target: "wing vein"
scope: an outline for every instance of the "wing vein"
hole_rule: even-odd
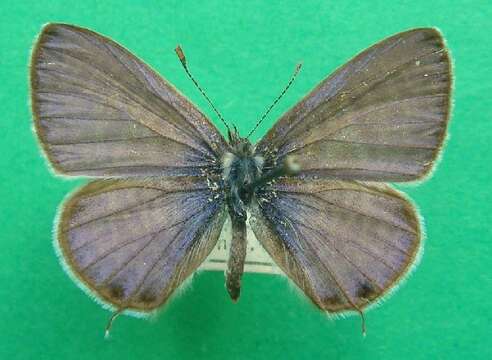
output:
[[[129,100],[140,106],[145,110],[159,119],[165,122],[175,129],[191,137],[196,141],[203,144],[203,139],[200,138],[198,134],[189,132],[185,129],[173,123],[166,120],[154,111],[146,106],[145,101],[140,98],[140,92],[133,91],[129,91],[130,85],[121,82],[121,85],[112,78],[107,76],[107,72],[97,66],[94,63],[89,66],[97,71],[101,78],[102,79],[106,79],[106,82],[102,82],[96,77],[91,78],[92,81],[95,81],[100,83],[102,87],[109,87],[113,89],[115,93],[122,95],[124,94]],[[53,51],[77,61],[83,65],[87,65],[84,60],[61,49],[53,48],[49,49]],[[85,90],[88,90],[100,98],[101,94],[96,93],[91,89],[87,87],[81,83],[77,82],[70,85],[79,87]],[[137,119],[132,119],[137,123],[145,126],[151,130],[163,136],[165,136]],[[160,101],[164,101],[160,97],[150,91],[149,93],[152,97]],[[180,113],[176,110],[175,112],[181,119],[186,121]],[[111,107],[119,112],[122,109]],[[185,122],[189,125],[194,128],[191,122]],[[110,106],[103,102],[97,102],[100,104]],[[68,73],[63,76],[71,77]],[[198,150],[205,154],[207,153],[202,150]],[[146,89],[138,89],[144,91]],[[86,100],[91,101],[91,99],[87,99]],[[128,103],[129,106],[132,106]]]
[[[103,254],[99,257],[94,260],[83,268],[81,269],[82,273],[99,262],[116,251],[117,251],[142,239],[151,234],[146,234],[142,236],[135,239],[130,239],[126,242],[122,244],[113,247],[109,249]],[[202,211],[198,211],[193,213],[186,219],[177,222],[171,225],[163,227],[156,231],[152,233],[151,238],[149,241],[153,241],[160,233],[166,230],[169,230],[187,221],[192,217],[201,212]],[[130,263],[134,259],[129,260],[119,272]],[[72,251],[77,252],[77,248]]]
[[[334,203],[315,194],[332,191],[333,189],[328,190],[324,190],[314,193],[302,193],[293,191],[283,190],[278,190],[285,193],[298,194],[302,194],[306,196],[312,197],[322,202],[343,210],[347,212],[352,212],[364,217],[366,217],[386,224],[399,229],[408,233],[416,235],[415,231],[404,228],[397,224],[392,223],[383,219],[375,217],[365,213]],[[319,211],[319,209],[296,198],[290,198],[305,206],[306,206],[316,211]],[[395,249],[399,250],[404,252],[405,250],[398,248]],[[409,254],[405,252],[406,256]],[[353,191],[358,191],[356,190],[350,190]]]
[[[127,64],[123,63],[119,58],[107,44],[103,42],[101,43],[106,51],[108,53],[119,63],[129,71],[133,75],[136,80],[144,86],[144,89],[150,87],[149,92],[155,96],[160,102],[164,100],[155,92],[155,90],[147,80],[145,84],[138,76],[135,76],[133,71],[129,68]],[[199,132],[195,125],[191,122],[187,122],[194,131],[192,133],[196,136],[193,136],[196,140],[204,145],[214,154],[208,143],[201,137]],[[143,74],[140,67],[139,63],[134,61],[134,60],[131,56],[127,57],[136,64],[138,64],[138,71]],[[191,136],[192,136],[188,131],[176,125],[176,128]],[[176,111],[180,117],[184,120],[182,114],[178,111]],[[82,37],[86,38],[86,34],[80,33]],[[118,44],[114,44],[117,48],[120,47]],[[155,74],[157,79],[160,80],[157,74]],[[149,68],[150,73],[154,71]],[[125,52],[126,50],[122,48],[121,50]]]
[[[390,265],[386,263],[383,259],[379,258],[376,254],[373,254],[370,250],[365,248],[359,243],[349,238],[344,238],[344,241],[351,242],[349,243],[357,244],[359,248],[363,251],[365,251],[361,249],[364,248],[367,253],[372,256],[376,259],[380,261],[386,266],[390,269],[395,272],[397,272],[397,270]],[[300,222],[294,222],[309,229],[316,233],[321,237],[321,233],[313,227]],[[401,251],[402,252],[409,257],[412,256],[405,251],[396,247],[392,244],[384,241],[384,243],[390,245],[394,248]],[[302,203],[304,207],[305,206],[311,208],[312,210],[319,211],[319,209],[308,204]],[[377,239],[379,238],[375,237],[373,238]],[[336,246],[333,247],[336,249]],[[296,209],[292,209],[293,211]]]
[[[59,95],[66,96],[68,95],[73,97],[78,98],[84,99],[89,102],[93,102],[103,106],[108,107],[118,112],[122,110],[115,106],[111,105],[104,101],[98,101],[89,94],[64,91],[56,91],[52,90],[50,91],[38,91],[37,94]],[[150,130],[154,133],[159,137],[181,145],[189,148],[194,152],[202,154],[207,161],[211,161],[213,158],[210,153],[203,150],[195,147],[189,144],[167,136],[157,131],[151,127],[143,123],[132,118],[129,119],[133,122]],[[54,104],[65,105],[65,104],[59,101],[49,100],[49,102]],[[100,97],[98,94],[93,92],[95,96]],[[159,116],[154,113],[153,114],[162,120]],[[123,102],[123,98],[118,101]],[[174,127],[171,123],[167,122],[172,126]],[[151,112],[150,110],[146,109],[147,111]],[[128,116],[130,114],[124,114]],[[49,119],[51,117],[45,117]],[[126,104],[130,106],[130,104]]]
[[[140,283],[132,293],[128,297],[128,299],[132,299],[134,295],[138,293],[145,283],[148,277],[155,268],[159,262],[163,259],[166,254],[167,249],[173,244],[174,244],[178,237],[181,234],[185,227],[183,226],[174,237],[166,246],[163,250],[162,253],[153,264],[146,272]],[[201,213],[205,211],[198,211],[195,215],[191,216],[185,220],[187,222],[194,217]],[[204,225],[208,225],[208,221],[203,221],[201,226],[198,227],[202,228]],[[216,214],[212,214],[209,218],[214,216]],[[198,229],[195,235],[199,234]],[[204,234],[200,234],[200,237]],[[197,240],[194,237],[193,240]]]
[[[139,208],[145,205],[147,205],[168,195],[173,194],[183,193],[187,192],[186,190],[180,191],[167,192],[161,189],[157,188],[145,187],[140,187],[144,189],[149,189],[161,191],[162,193],[153,198],[147,200],[129,207],[117,210],[118,211],[111,212],[100,217],[92,219],[82,223],[76,224],[63,232],[66,233],[72,230],[92,223],[97,221],[106,219],[112,216],[119,215],[128,212],[132,213]],[[208,190],[208,188],[204,188],[202,189],[194,189],[193,192],[200,192],[200,190]],[[125,191],[129,188],[121,188],[123,189],[112,190],[112,192],[120,190]],[[80,248],[75,248],[74,251],[76,251]],[[134,188],[141,188],[139,187],[131,187]]]
[[[329,142],[329,141],[347,143],[353,143],[357,144],[356,142],[344,141],[337,140],[327,138],[330,136],[336,135],[336,134],[345,129],[352,126],[362,126],[360,127],[375,125],[382,125],[379,123],[363,123],[359,124],[353,123],[361,118],[361,117],[386,108],[387,107],[392,106],[396,104],[400,104],[406,101],[409,101],[417,99],[428,99],[442,97],[446,97],[446,94],[435,94],[433,95],[415,96],[403,99],[396,100],[388,103],[383,103],[372,109],[363,113],[358,117],[353,119],[353,122],[336,129],[333,131],[327,134],[322,138],[315,140],[311,142],[304,143],[302,146],[294,148],[290,150],[283,152],[282,156],[283,155],[298,151],[304,148],[317,143],[326,141]],[[419,124],[424,124],[428,123],[424,121],[422,122],[410,122],[398,123],[398,125]],[[358,143],[364,145],[379,145],[381,144],[362,143]],[[414,148],[421,148],[421,147],[411,146],[403,146],[401,147]],[[436,147],[422,147],[423,148],[433,149]]]
[[[357,86],[338,92],[332,96],[325,99],[312,109],[300,119],[297,120],[286,132],[283,136],[284,139],[286,139],[289,133],[295,129],[298,125],[302,123],[301,119],[302,120],[309,116],[312,113],[322,106],[327,102],[342,95],[349,95],[354,91],[365,87],[364,83],[379,81],[379,82],[375,84],[381,84],[380,80],[387,76],[391,75],[395,73],[397,69],[401,68],[418,59],[422,59],[428,56],[430,56],[444,51],[444,49],[440,49],[424,54],[423,54],[395,67],[393,67],[384,71],[383,77],[380,76],[382,72],[375,73],[374,76],[366,79]],[[325,117],[329,118],[331,114]],[[365,96],[365,94],[362,94],[361,97]]]
[[[346,254],[340,250],[337,246],[332,246],[336,253],[337,253],[349,264],[365,278],[370,281],[372,285],[379,289],[380,292],[384,291],[384,290],[380,285],[376,283],[376,281],[367,274],[358,266],[348,258]],[[314,232],[318,235],[319,239],[323,240],[323,235],[325,235],[328,239],[329,235],[327,234],[323,234],[318,230],[312,227],[302,223],[297,223],[300,225]],[[350,242],[352,241],[349,239],[344,239]],[[370,252],[367,248],[366,251]],[[342,241],[340,240],[338,239],[338,241]],[[394,269],[391,270],[395,271]],[[321,260],[319,257],[318,258]]]

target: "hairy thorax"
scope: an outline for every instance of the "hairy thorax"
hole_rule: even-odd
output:
[[[222,177],[225,183],[227,191],[227,198],[229,209],[233,216],[237,216],[244,219],[246,218],[246,206],[250,203],[262,174],[262,170],[264,161],[263,157],[254,154],[254,150],[252,144],[246,139],[237,138],[231,145],[231,152],[226,152],[222,159]]]

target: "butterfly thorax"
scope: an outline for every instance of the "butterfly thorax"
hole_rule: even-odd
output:
[[[246,206],[250,203],[254,193],[255,185],[261,177],[263,164],[264,161],[262,156],[255,155],[253,145],[246,139],[237,136],[231,138],[231,151],[225,153],[222,159],[222,176],[226,185],[229,210],[232,216],[236,216],[242,219],[246,220]]]

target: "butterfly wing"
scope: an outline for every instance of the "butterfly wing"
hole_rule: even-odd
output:
[[[257,152],[265,155],[265,166],[275,166],[275,161],[289,155],[295,155],[302,171],[301,176],[353,179],[369,181],[409,181],[421,178],[431,170],[444,140],[450,111],[451,71],[449,55],[439,31],[432,29],[417,29],[398,34],[380,42],[361,53],[322,82],[300,102],[284,115],[258,144]]]
[[[216,244],[225,218],[224,204],[222,192],[213,191],[202,178],[188,176],[183,178],[173,177],[160,180],[99,180],[91,182],[72,195],[63,206],[57,226],[57,244],[63,258],[76,280],[103,302],[119,310],[124,309],[147,312],[163,304],[180,284],[200,265]]]
[[[172,86],[141,61],[125,49],[111,40],[88,30],[65,24],[50,24],[45,26],[35,45],[31,61],[31,98],[36,131],[49,160],[57,172],[68,175],[102,176],[171,175],[199,175],[202,169],[209,167],[227,146],[223,138],[205,116]]]
[[[250,223],[256,236],[276,263],[320,309],[333,313],[345,311],[361,311],[387,293],[405,276],[418,257],[422,236],[416,210],[404,196],[387,185],[351,181],[323,180],[307,180],[282,178],[258,195],[258,200],[252,208]]]

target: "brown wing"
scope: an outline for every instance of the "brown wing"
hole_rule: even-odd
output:
[[[336,71],[282,117],[260,142],[257,147],[257,152],[266,156],[266,166],[274,166],[274,160],[291,154],[296,157],[302,170],[300,177],[321,177],[379,181],[409,181],[421,178],[431,170],[445,138],[450,109],[450,97],[452,80],[450,59],[442,37],[436,29],[415,29],[395,35],[378,43],[361,53]]]
[[[52,165],[57,172],[70,175],[105,176],[168,175],[196,175],[219,159],[227,145],[217,130],[200,111],[140,60],[112,40],[88,30],[65,24],[50,24],[45,26],[35,45],[31,61],[31,83],[32,107],[36,129],[40,141]]]
[[[253,205],[250,223],[257,238],[280,268],[320,309],[333,313],[352,310],[359,312],[379,299],[398,284],[415,262],[421,246],[421,230],[416,210],[404,196],[389,186],[351,181],[288,179],[284,177],[258,195],[258,201]]]
[[[209,189],[204,179],[189,176],[184,178],[178,177],[149,181],[137,180],[102,180],[91,182],[72,195],[63,205],[57,228],[57,244],[69,271],[75,276],[75,280],[81,284],[100,300],[118,310],[133,310],[141,312],[148,312],[162,305],[185,279],[201,264],[217,242],[225,217],[224,205],[222,192],[215,192]]]

